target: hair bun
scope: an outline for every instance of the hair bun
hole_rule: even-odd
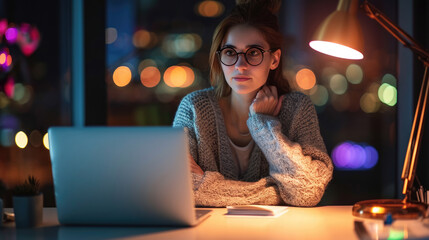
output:
[[[281,4],[281,0],[236,0],[236,4],[239,5],[247,5],[255,7],[262,9],[266,9],[270,11],[271,13],[276,14],[279,12]]]

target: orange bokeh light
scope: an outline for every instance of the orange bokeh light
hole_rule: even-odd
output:
[[[184,88],[190,86],[193,82],[195,78],[195,75],[192,69],[186,66],[171,66],[165,71],[164,76],[164,81],[168,86],[173,87],[179,87]]]
[[[188,87],[193,83],[195,79],[195,75],[193,70],[189,67],[185,66],[181,66],[186,72],[186,80],[180,87],[184,88]]]
[[[133,42],[134,46],[139,48],[143,48],[148,47],[151,41],[151,36],[150,32],[149,32],[145,30],[138,30],[138,31],[134,33],[133,38]]]
[[[208,17],[216,17],[222,14],[224,10],[224,8],[222,4],[220,2],[211,0],[205,0],[207,1],[202,1],[198,6],[198,12],[201,16]]]
[[[11,55],[8,55],[6,59],[6,65],[9,66],[12,64],[12,59]]]
[[[316,83],[316,78],[314,73],[310,69],[304,68],[297,72],[296,77],[296,82],[299,87],[304,90],[308,90],[314,87]]]
[[[144,86],[150,88],[157,86],[160,81],[161,77],[161,74],[157,67],[151,66],[150,66],[145,68],[141,71],[140,78],[141,81]]]
[[[4,64],[6,61],[6,55],[7,54],[3,53],[1,54],[0,55],[0,64]]]
[[[120,66],[114,71],[113,76],[113,80],[116,85],[120,87],[124,87],[124,86],[128,85],[131,80],[132,76],[131,70],[128,67],[124,66]]]

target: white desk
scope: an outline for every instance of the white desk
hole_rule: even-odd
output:
[[[59,226],[56,208],[44,208],[44,226],[32,229],[16,229],[13,223],[7,223],[0,231],[0,239],[107,239],[217,239],[316,239],[359,239],[354,227],[354,220],[361,221],[365,219],[353,217],[351,211],[351,206],[324,206],[326,207],[304,208],[290,207],[289,211],[277,218],[251,217],[237,217],[225,216],[226,208],[215,208],[211,216],[199,225],[191,228],[171,228],[161,227],[157,228],[133,227],[73,227]],[[399,222],[406,228],[413,227],[412,231],[407,231],[405,237],[420,238],[425,237],[429,238],[429,227],[426,220],[413,220],[415,221],[395,221],[393,226],[398,226]],[[383,227],[381,221],[377,221],[379,226]],[[10,213],[13,209],[6,209]]]

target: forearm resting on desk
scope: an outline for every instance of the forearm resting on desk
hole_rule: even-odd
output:
[[[224,207],[228,205],[261,204],[259,205],[284,205],[273,179],[270,177],[263,178],[256,182],[245,182],[225,179],[219,172],[206,171],[203,175],[193,174],[194,192],[195,203],[197,206]]]

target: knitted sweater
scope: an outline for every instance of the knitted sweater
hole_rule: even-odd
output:
[[[293,92],[285,95],[278,117],[261,114],[254,114],[246,121],[252,137],[256,143],[251,155],[247,170],[243,176],[238,175],[238,163],[234,161],[233,154],[228,138],[223,116],[218,101],[215,96],[213,88],[208,88],[190,93],[181,100],[172,126],[179,127],[184,127],[188,134],[190,153],[196,162],[204,172],[204,175],[192,174],[195,205],[200,206],[222,207],[229,205],[251,204],[274,205],[314,206],[320,201],[327,185],[332,178],[333,166],[320,133],[318,121],[314,106],[307,96],[298,92]]]

